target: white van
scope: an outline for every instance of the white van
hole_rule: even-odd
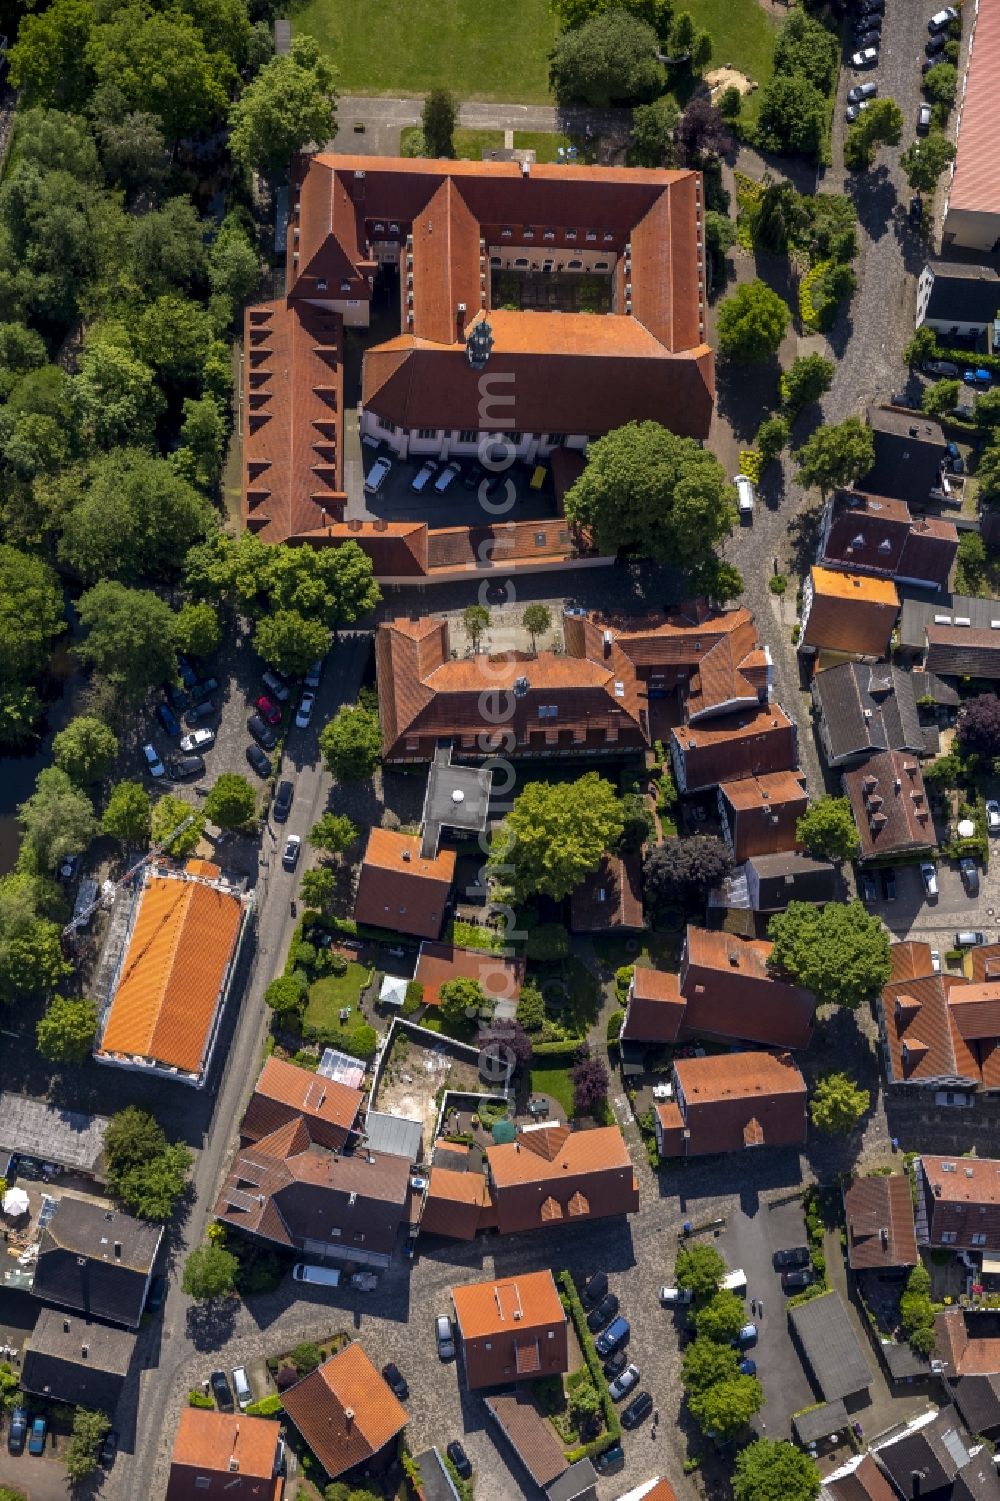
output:
[[[293,1269],[293,1280],[306,1283],[335,1287],[339,1286],[341,1274],[339,1269],[322,1267],[304,1263],[297,1263]]]
[[[232,1383],[238,1406],[242,1412],[253,1402],[254,1397],[247,1373],[243,1366],[232,1369]]]
[[[738,474],[734,476],[733,482],[737,490],[738,502],[738,511],[741,516],[752,516],[754,508],[755,495],[753,483],[746,475]]]
[[[736,1269],[726,1274],[723,1278],[721,1284],[721,1290],[733,1292],[740,1296],[745,1296],[747,1289],[747,1278],[745,1272],[741,1269]]]

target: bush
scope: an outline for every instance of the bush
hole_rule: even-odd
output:
[[[545,923],[537,926],[528,933],[526,948],[527,958],[542,962],[554,962],[567,957],[569,952],[569,936],[564,926],[557,923]]]
[[[305,1375],[316,1369],[322,1362],[322,1355],[320,1349],[315,1343],[307,1341],[299,1344],[291,1352],[290,1359],[296,1370],[301,1375]]]
[[[785,575],[781,574],[772,574],[769,580],[769,588],[771,593],[777,596],[781,596],[786,592],[787,586],[787,579]]]
[[[265,1418],[278,1417],[283,1411],[281,1400],[277,1394],[269,1394],[263,1398],[250,1404],[245,1410],[248,1416]]]
[[[403,1016],[410,1016],[416,1013],[424,1003],[424,987],[422,983],[411,979],[407,984],[402,1011]]]
[[[800,319],[806,328],[819,332],[828,331],[835,320],[837,308],[841,300],[852,292],[856,285],[856,277],[850,267],[834,261],[822,261],[813,266],[801,280],[799,288],[799,305]]]
[[[619,1040],[625,1017],[625,1010],[616,1010],[609,1017],[607,1025],[607,1041],[609,1046],[616,1045]]]
[[[195,1408],[210,1410],[214,1408],[215,1404],[213,1398],[198,1388],[194,1388],[189,1391],[188,1396],[188,1405]]]
[[[757,451],[753,449],[745,449],[740,451],[739,458],[740,472],[744,475],[756,486],[760,483],[764,466],[763,456]]]
[[[539,1031],[546,1021],[544,998],[540,989],[533,981],[526,981],[522,988],[517,1004],[516,1017],[518,1024],[528,1032]]]
[[[618,968],[615,975],[615,989],[619,1001],[624,1002],[627,998],[635,970],[635,965],[625,965]]]

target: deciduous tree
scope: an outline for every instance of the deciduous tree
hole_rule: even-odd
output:
[[[797,478],[802,485],[818,487],[825,498],[831,489],[848,485],[869,471],[874,463],[874,441],[872,431],[857,417],[850,417],[838,424],[818,427],[795,455],[799,467]]]
[[[72,1434],[62,1456],[71,1483],[75,1486],[98,1468],[98,1450],[111,1426],[109,1417],[103,1412],[76,1407],[73,1417]]]
[[[732,150],[734,143],[733,135],[725,119],[704,93],[697,93],[690,100],[675,130],[675,138],[682,162],[689,167],[703,166],[707,159],[723,156]]]
[[[821,1482],[816,1462],[799,1448],[786,1440],[770,1440],[762,1437],[744,1448],[736,1457],[732,1485],[735,1501],[817,1501]]]
[[[73,718],[53,739],[53,753],[55,764],[79,786],[85,786],[106,776],[113,765],[118,752],[118,741],[113,731],[101,720],[85,715]]]
[[[963,753],[978,753],[991,758],[1000,754],[1000,697],[993,693],[981,693],[965,700],[961,708],[958,719],[958,738]]]
[[[96,835],[98,826],[92,801],[58,765],[42,769],[36,781],[35,791],[18,809],[18,819],[24,832],[25,845],[30,847],[30,857],[39,872],[52,874],[69,853],[82,853]]]
[[[696,1308],[717,1294],[726,1270],[726,1262],[713,1244],[695,1242],[690,1245],[682,1247],[677,1256],[675,1266],[676,1286],[691,1291]]]
[[[336,879],[331,869],[321,866],[303,872],[300,885],[300,890],[303,902],[309,907],[320,910],[326,910],[332,905],[336,892]]]
[[[899,143],[903,122],[902,111],[896,102],[890,98],[872,100],[868,107],[850,127],[844,142],[844,165],[853,170],[866,170],[872,166],[877,146],[881,144],[895,145]]]
[[[56,573],[44,560],[0,543],[0,677],[9,680],[37,676],[47,662],[53,642],[65,629],[63,600]]]
[[[794,902],[771,919],[767,933],[773,944],[769,965],[815,993],[819,1000],[853,1008],[888,982],[890,967],[889,938],[879,919],[868,914],[859,900],[847,904],[831,903],[821,910],[807,903]]]
[[[821,20],[803,10],[794,10],[780,29],[775,46],[774,59],[775,75],[796,76],[806,77],[815,87],[824,92],[829,90],[837,74],[840,59],[839,38]]]
[[[209,1243],[197,1247],[187,1256],[182,1275],[182,1291],[199,1302],[208,1302],[233,1294],[239,1265],[238,1258],[221,1245]]]
[[[688,1407],[703,1433],[726,1440],[744,1431],[751,1419],[764,1404],[764,1392],[760,1381],[754,1376],[739,1374],[733,1378],[722,1381],[702,1391],[688,1394]]]
[[[607,1068],[602,1059],[592,1054],[588,1045],[583,1045],[571,1071],[574,1094],[574,1115],[595,1114],[604,1108],[607,1098],[609,1080]]]
[[[552,623],[552,615],[548,606],[539,602],[528,604],[524,610],[522,616],[522,625],[528,632],[531,639],[532,652],[537,651],[537,638],[551,629]]]
[[[204,831],[206,813],[177,795],[163,794],[154,804],[151,811],[151,840],[176,859],[182,859],[193,853]]]
[[[39,1052],[51,1062],[59,1064],[82,1064],[88,1056],[94,1041],[98,1019],[97,1009],[93,1001],[83,998],[68,998],[56,995],[52,999],[36,1026],[36,1041]]]
[[[430,157],[454,157],[453,135],[458,121],[459,107],[454,95],[447,89],[437,88],[430,91],[423,104],[421,118],[426,155]]]
[[[721,305],[718,314],[718,339],[720,351],[729,359],[739,363],[757,362],[775,354],[786,332],[791,316],[787,305],[764,281],[758,280],[740,285]]]
[[[835,368],[833,362],[821,355],[817,353],[796,357],[787,371],[781,375],[779,389],[783,409],[791,420],[806,406],[817,400],[831,388]]]
[[[577,102],[604,109],[615,102],[642,102],[657,93],[661,85],[662,71],[656,57],[658,46],[656,33],[651,26],[623,10],[608,10],[560,36],[550,54],[550,84],[560,104]]]
[[[805,814],[797,820],[796,837],[809,855],[839,862],[855,858],[861,845],[849,798],[825,795],[809,805]]]
[[[325,656],[330,648],[332,638],[329,629],[320,621],[305,617],[296,610],[282,609],[258,621],[254,636],[255,648],[267,663],[288,674],[303,675],[313,662]]]
[[[200,658],[212,656],[221,643],[222,630],[218,614],[212,607],[204,603],[189,603],[182,607],[175,618],[175,640],[178,651]]]
[[[444,982],[439,989],[439,1008],[442,1016],[449,1021],[458,1022],[473,1014],[477,1016],[488,1009],[486,996],[483,985],[477,980],[467,977],[459,977]]]
[[[381,733],[377,715],[362,706],[341,708],[336,715],[323,729],[319,738],[319,747],[327,767],[339,781],[350,782],[363,780],[371,776],[379,762],[381,751]]]
[[[126,847],[139,847],[149,842],[151,823],[151,808],[149,794],[141,784],[130,781],[122,781],[113,788],[102,818],[102,831],[114,838]]]
[[[249,824],[257,812],[257,794],[245,777],[239,774],[223,772],[217,778],[203,804],[206,819],[224,829],[239,829]]]
[[[167,604],[151,591],[127,588],[117,581],[97,583],[80,598],[78,613],[87,633],[74,649],[81,660],[92,666],[128,701],[136,703],[156,684],[172,678],[176,670],[174,638],[174,615]]]
[[[688,1345],[682,1359],[681,1376],[684,1389],[690,1393],[705,1391],[721,1382],[735,1379],[739,1374],[739,1356],[734,1348],[700,1335]]]
[[[820,153],[825,133],[826,107],[824,95],[809,79],[799,74],[777,73],[764,88],[757,128],[757,143],[765,150],[800,155],[816,160]]]
[[[901,164],[909,186],[915,191],[933,193],[942,172],[955,158],[955,146],[942,131],[934,130],[922,140],[913,141],[901,155]]]
[[[938,418],[950,415],[957,407],[962,389],[961,383],[956,379],[945,379],[925,386],[921,394],[921,407],[924,412]]]
[[[519,795],[494,840],[490,855],[490,871],[510,881],[518,901],[542,893],[560,901],[574,891],[586,875],[597,869],[605,852],[617,846],[624,828],[623,808],[611,784],[592,771],[569,784],[530,782]]]
[[[310,831],[309,840],[313,846],[330,854],[337,855],[348,849],[359,838],[359,828],[348,816],[326,812],[319,818]]]
[[[133,4],[109,13],[107,18],[93,28],[83,56],[98,84],[112,83],[120,90],[128,109],[156,114],[162,121],[167,139],[174,141],[212,125],[225,113],[229,88],[236,79],[232,63],[220,52],[210,52],[194,19],[180,10],[158,11]]]
[[[704,903],[710,890],[721,883],[732,869],[732,857],[724,842],[714,836],[696,835],[682,839],[670,839],[653,847],[643,864],[644,899],[652,912],[659,913],[671,905],[698,906]]]
[[[477,652],[484,631],[488,628],[490,618],[488,609],[485,605],[474,603],[464,608],[462,618],[464,627],[473,647],[473,651]]]
[[[296,35],[288,53],[272,58],[248,85],[230,111],[230,146],[234,159],[247,171],[255,168],[267,172],[284,171],[293,155],[313,140],[323,148],[336,131],[335,70],[325,61],[315,40],[307,35]]]
[[[674,136],[680,117],[676,104],[668,95],[647,104],[637,106],[633,111],[632,122],[632,140],[635,157],[638,165],[653,168],[673,165],[675,153]]]
[[[923,78],[923,90],[927,98],[942,110],[945,118],[956,98],[958,83],[958,71],[954,64],[947,62],[939,62],[932,67]]]
[[[870,1091],[857,1087],[850,1076],[842,1072],[830,1072],[820,1078],[814,1088],[810,1104],[810,1116],[813,1126],[827,1134],[845,1134],[853,1130],[868,1110],[871,1100]]]
[[[86,583],[112,579],[131,584],[141,579],[170,577],[190,546],[204,537],[212,522],[212,512],[204,498],[163,459],[135,448],[122,448],[97,458],[82,474],[82,496],[69,510],[58,551],[61,560]],[[73,474],[62,488],[72,497],[80,481]]]
[[[697,1335],[725,1344],[735,1340],[746,1321],[746,1310],[742,1299],[733,1292],[728,1290],[718,1292],[693,1315]]]

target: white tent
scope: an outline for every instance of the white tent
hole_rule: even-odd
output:
[[[957,831],[960,838],[970,838],[974,836],[975,832],[975,826],[972,820],[965,819],[959,822]]]
[[[29,1197],[25,1190],[16,1186],[7,1190],[4,1196],[2,1208],[4,1214],[13,1217],[19,1217],[27,1213],[29,1209]]]
[[[397,1007],[402,1007],[406,999],[407,979],[386,974],[383,979],[379,999],[382,1004]]]

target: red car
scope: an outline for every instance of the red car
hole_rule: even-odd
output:
[[[281,722],[282,711],[272,700],[265,696],[261,696],[256,701],[256,707],[267,723],[273,726]]]

